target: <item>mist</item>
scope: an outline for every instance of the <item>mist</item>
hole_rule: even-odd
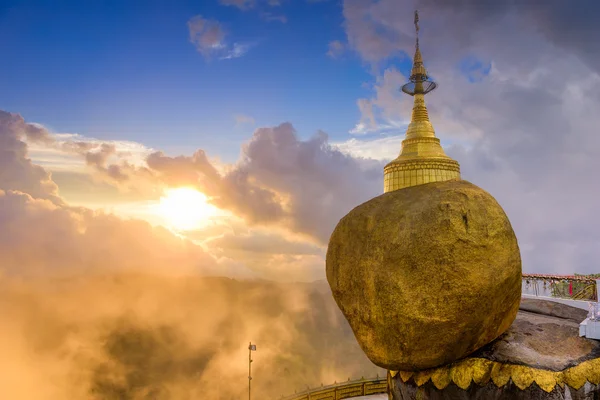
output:
[[[29,160],[26,139],[58,146],[46,130],[26,122],[19,115],[0,112],[0,190],[0,362],[0,398],[29,400],[128,399],[236,399],[246,395],[248,382],[248,344],[251,340],[258,348],[253,357],[253,393],[257,399],[277,398],[305,388],[384,373],[368,361],[358,346],[350,329],[334,302],[327,284],[323,281],[311,283],[278,283],[257,279],[252,270],[221,256],[212,256],[204,247],[161,226],[153,226],[146,221],[120,218],[104,211],[72,206],[63,200],[51,173]],[[103,154],[115,151],[105,145],[95,156],[85,155],[97,167],[105,168]],[[269,240],[267,248],[277,252],[282,243]],[[87,147],[73,143],[73,147],[85,151]]]
[[[337,308],[324,281],[298,284],[202,277],[132,274],[84,275],[59,278],[25,279],[4,277],[0,282],[0,318],[2,329],[0,344],[0,398],[53,400],[64,399],[237,399],[247,394],[248,376],[248,342],[257,343],[257,351],[253,353],[253,397],[258,399],[279,398],[302,389],[365,376],[384,375],[384,371],[371,364],[361,351],[347,323]]]

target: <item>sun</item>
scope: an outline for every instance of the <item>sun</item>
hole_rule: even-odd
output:
[[[160,201],[157,207],[157,214],[164,219],[170,228],[181,231],[187,231],[196,229],[201,227],[209,221],[211,217],[217,214],[218,209],[208,203],[206,195],[192,188],[186,187],[165,190],[165,196],[161,197]]]

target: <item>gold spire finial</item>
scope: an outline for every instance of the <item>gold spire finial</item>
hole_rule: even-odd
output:
[[[410,81],[416,84],[413,89],[417,93],[423,90],[422,86],[417,84],[420,82],[427,81],[428,79],[427,72],[424,66],[422,56],[420,51],[419,42],[419,17],[418,10],[415,10],[414,22],[415,26],[416,34],[416,38],[415,55],[413,59],[413,65],[410,77],[409,76]],[[435,89],[434,85],[429,91]],[[415,93],[406,92],[412,95]]]
[[[425,68],[419,45],[419,15],[417,9],[414,18],[416,33],[416,47],[409,82],[402,87],[403,92],[414,97],[414,104],[410,123],[407,130],[400,155],[384,167],[384,191],[387,192],[411,186],[432,182],[460,178],[460,168],[458,163],[445,154],[439,140],[435,135],[434,128],[429,120],[428,113],[423,96],[437,88],[437,84],[430,79]]]
[[[414,21],[415,26],[417,35],[417,47],[418,45],[418,37],[419,27],[418,23],[419,21],[419,17],[418,10],[415,10]]]

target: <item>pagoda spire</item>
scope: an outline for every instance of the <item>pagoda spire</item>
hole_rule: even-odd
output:
[[[435,136],[435,132],[429,118],[424,96],[434,90],[438,85],[428,77],[419,45],[419,13],[415,11],[416,46],[409,82],[402,87],[402,91],[414,98],[411,120],[408,126],[400,155],[384,167],[384,191],[387,192],[421,184],[460,178],[460,168],[458,163],[446,155],[440,144],[440,140]]]

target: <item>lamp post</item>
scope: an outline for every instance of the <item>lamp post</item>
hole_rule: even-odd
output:
[[[251,353],[252,351],[256,351],[256,345],[253,345],[250,341],[249,345],[248,350],[249,348],[249,373],[248,377],[249,381],[249,395],[248,400],[251,400],[251,382],[252,378],[251,373],[251,364],[253,360],[252,359]]]

